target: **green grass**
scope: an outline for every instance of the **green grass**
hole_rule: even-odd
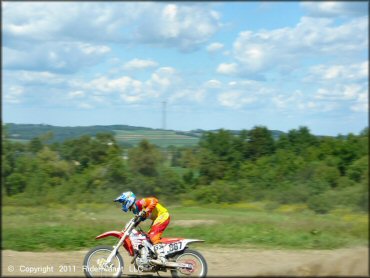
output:
[[[181,135],[183,134],[177,134],[173,131],[151,130],[136,130],[132,131],[118,130],[114,130],[115,134],[115,139],[120,143],[126,143],[136,145],[141,141],[145,139],[149,141],[150,143],[155,144],[161,147],[166,147],[171,145],[176,146],[194,146],[198,144],[199,138],[191,136]]]
[[[367,214],[344,214],[315,215],[309,212],[289,213],[259,211],[241,206],[241,208],[231,207],[169,207],[172,222],[165,232],[164,237],[180,237],[204,239],[207,246],[237,246],[242,247],[249,246],[265,248],[296,249],[331,249],[349,246],[367,244],[368,234],[367,229],[368,225]],[[89,248],[98,244],[95,238],[98,234],[110,230],[120,230],[131,215],[121,212],[118,205],[78,204],[74,208],[58,205],[50,207],[28,207],[6,206],[2,208],[3,219],[2,228],[3,249],[24,250],[76,250]],[[176,220],[215,220],[212,225],[199,225],[191,227],[184,227],[176,225]],[[112,244],[117,240],[114,238],[101,239],[100,244]],[[146,220],[142,225],[145,231],[149,228],[150,221]]]

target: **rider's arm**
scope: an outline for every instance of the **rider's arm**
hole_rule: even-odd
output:
[[[158,200],[156,198],[152,197],[148,198],[145,198],[145,208],[146,208],[145,210],[147,215],[149,215],[153,210],[156,206],[158,202]]]

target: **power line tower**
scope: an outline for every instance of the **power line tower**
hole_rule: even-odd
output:
[[[162,143],[163,153],[165,160],[164,158],[164,162],[165,164],[168,158],[168,155],[165,144],[166,130],[166,101],[163,101],[162,104]]]
[[[166,101],[163,101],[162,104],[162,129],[165,130],[166,130]]]

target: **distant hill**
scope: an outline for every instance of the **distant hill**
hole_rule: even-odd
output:
[[[76,138],[80,137],[84,135],[94,136],[99,133],[109,133],[113,134],[120,145],[128,147],[133,146],[140,142],[141,140],[146,139],[152,143],[162,147],[171,145],[178,146],[189,146],[198,144],[199,137],[191,133],[178,131],[155,129],[144,127],[140,127],[125,125],[111,125],[77,126],[73,127],[65,126],[56,126],[41,124],[21,124],[7,123],[5,125],[7,136],[9,139],[22,142],[26,142],[32,139],[52,131],[53,137],[49,142],[63,142],[64,140]]]
[[[77,126],[73,127],[65,126],[56,126],[41,124],[19,124],[9,123],[5,124],[9,139],[18,139],[29,140],[35,137],[39,136],[48,132],[52,132],[54,136],[53,141],[62,141],[66,139],[76,138],[83,135],[87,135],[94,136],[98,133],[104,132],[107,133],[114,133],[113,130],[150,130],[150,128],[140,127],[136,127],[125,125],[111,125],[105,126],[101,125],[89,126]]]
[[[196,129],[197,130],[192,130],[188,132],[188,133],[192,134],[196,136],[200,136],[205,132],[217,132],[221,129],[210,130]],[[274,139],[278,139],[282,134],[286,134],[284,132],[277,130],[270,130]],[[228,130],[232,133],[236,135],[239,135],[242,130]]]
[[[162,147],[166,147],[171,145],[176,146],[193,146],[197,145],[200,137],[206,132],[216,132],[219,130],[204,130],[200,129],[188,131],[165,130],[125,125],[105,125],[83,126],[76,126],[72,127],[68,126],[57,126],[42,124],[20,124],[8,123],[5,124],[7,136],[9,139],[22,142],[25,142],[48,132],[52,132],[53,137],[49,142],[63,142],[64,140],[76,138],[85,135],[94,136],[98,133],[110,133],[114,135],[118,143],[122,146],[129,147],[138,144],[141,140],[146,139],[152,143]],[[273,137],[277,139],[283,132],[275,130],[272,130]],[[234,134],[239,134],[241,130],[229,130]]]

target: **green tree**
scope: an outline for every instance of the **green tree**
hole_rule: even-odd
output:
[[[257,126],[247,132],[247,143],[245,152],[244,156],[248,159],[255,160],[262,156],[270,155],[274,152],[275,148],[275,143],[272,134],[266,127],[262,126]]]
[[[129,160],[128,158],[130,168],[134,173],[139,174],[146,176],[151,177],[158,175],[158,168],[161,163],[163,159],[162,155],[155,145],[150,144],[147,140],[142,140],[138,145],[138,146],[129,150]]]
[[[286,136],[280,136],[280,137],[276,144],[277,148],[284,149],[288,149],[292,150],[297,154],[301,154],[305,153],[310,146],[315,146],[318,144],[318,140],[316,136],[312,135],[307,127],[301,126],[298,130],[294,129],[289,131]]]
[[[199,163],[197,153],[197,149],[195,148],[184,148],[186,149],[182,150],[180,160],[180,165],[185,168],[196,169],[199,167]]]
[[[37,137],[33,138],[29,143],[29,148],[30,152],[35,153],[39,152],[43,147],[43,145],[41,139]]]
[[[8,197],[9,196],[19,193],[23,192],[26,186],[26,178],[23,174],[19,173],[11,173],[5,180],[5,186]]]
[[[359,159],[355,160],[352,164],[348,166],[347,175],[348,177],[356,182],[360,182],[361,180],[365,179],[366,175],[368,171],[369,165],[368,155],[366,156],[364,156]]]
[[[242,155],[239,148],[240,144],[239,138],[228,131],[222,129],[217,132],[208,132],[203,135],[200,141],[199,163],[200,183],[204,183],[208,184],[215,179],[221,179],[227,176],[230,178],[237,178],[237,174],[242,160]]]
[[[185,186],[183,181],[180,176],[170,169],[165,167],[160,170],[157,179],[156,184],[157,182],[157,187],[161,189],[160,191],[163,195],[175,197],[174,194],[178,194],[186,192],[185,191]]]

